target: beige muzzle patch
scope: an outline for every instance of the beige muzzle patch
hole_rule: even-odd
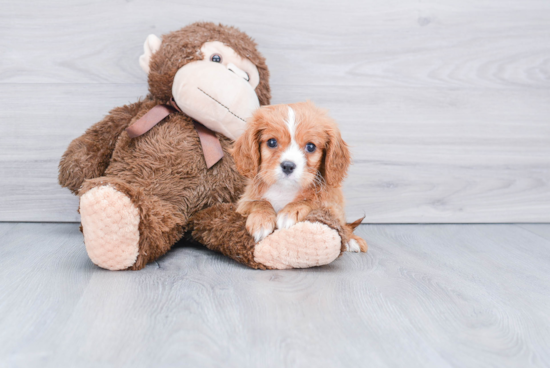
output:
[[[235,140],[245,131],[246,121],[259,106],[259,100],[253,88],[247,81],[237,74],[229,70],[225,65],[204,60],[192,62],[181,68],[175,75],[173,87],[173,96],[176,102],[183,112],[215,132],[221,133],[231,139]]]

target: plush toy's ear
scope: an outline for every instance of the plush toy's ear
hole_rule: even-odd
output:
[[[147,38],[144,44],[144,54],[141,55],[139,59],[139,63],[142,69],[148,74],[150,70],[149,63],[150,65],[151,56],[160,48],[162,41],[160,38],[153,34],[150,34]]]

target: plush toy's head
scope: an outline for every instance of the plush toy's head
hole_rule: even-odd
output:
[[[177,104],[184,113],[211,129],[235,140],[241,135],[245,128],[246,121],[259,106],[269,104],[270,100],[269,73],[264,59],[257,50],[255,42],[247,35],[232,27],[207,23],[194,23],[179,30],[165,35],[161,39],[154,35],[148,35],[144,47],[144,53],[139,60],[141,67],[148,73],[149,91],[157,99],[167,102],[173,97]]]

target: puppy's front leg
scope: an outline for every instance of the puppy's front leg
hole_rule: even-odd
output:
[[[247,231],[253,236],[257,243],[266,237],[274,231],[276,224],[276,213],[269,201],[261,200],[248,202],[246,208],[248,215],[246,226]]]
[[[292,202],[288,204],[278,213],[277,218],[277,227],[280,229],[285,229],[289,228],[298,222],[304,221],[308,214],[312,211],[313,207],[312,203],[309,201],[300,201],[296,202]]]

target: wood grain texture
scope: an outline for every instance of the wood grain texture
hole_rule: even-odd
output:
[[[275,102],[302,100],[310,98],[329,108],[342,127],[344,137],[352,147],[354,162],[345,186],[350,221],[366,214],[365,222],[525,222],[550,221],[550,143],[550,127],[545,118],[550,115],[550,104],[545,105],[546,91],[494,91],[491,98],[503,102],[498,111],[479,102],[482,92],[452,91],[442,96],[439,89],[425,89],[412,94],[399,88],[385,88],[384,95],[365,87],[293,87],[279,86]],[[51,86],[46,84],[0,84],[0,105],[10,106],[0,110],[0,119],[7,122],[0,137],[0,180],[4,190],[0,192],[0,221],[78,221],[77,199],[57,184],[57,166],[59,158],[70,141],[84,131],[91,121],[99,121],[110,107],[134,101],[146,92],[146,85],[64,84]],[[39,96],[30,108],[25,97],[37,91]],[[423,118],[412,122],[406,117],[412,113]],[[361,94],[363,102],[356,99]]]
[[[366,214],[365,223],[421,222],[550,222],[550,2],[544,0],[510,1],[421,1],[394,0],[387,2],[349,0],[321,3],[282,1],[191,2],[155,1],[28,1],[0,0],[0,194],[0,221],[78,221],[76,199],[56,185],[56,163],[69,142],[113,108],[147,94],[146,79],[137,62],[147,33],[160,35],[199,19],[236,25],[256,39],[271,68],[274,104],[309,99],[332,110],[354,152],[354,164],[345,188],[350,221]]]
[[[346,254],[327,267],[286,271],[258,271],[249,269],[207,249],[181,246],[139,272],[111,272],[99,269],[88,260],[77,224],[28,224],[2,223],[0,230],[0,367],[159,367],[181,366],[204,367],[357,367],[366,365],[380,367],[548,367],[550,363],[550,240],[534,232],[550,234],[550,225],[492,225],[362,225],[358,231],[371,245],[367,254]]]
[[[144,40],[149,33],[160,35],[197,20],[212,21],[236,25],[257,40],[273,71],[273,83],[288,85],[334,85],[434,87],[547,87],[550,75],[549,44],[550,3],[545,0],[517,0],[504,3],[494,0],[430,0],[419,2],[405,0],[375,1],[344,0],[337,2],[322,2],[282,0],[277,2],[244,0],[229,2],[216,0],[203,2],[162,0],[158,1],[97,1],[79,0],[67,2],[56,0],[51,2],[2,0],[0,52],[5,55],[0,61],[0,81],[7,83],[138,83],[146,80],[137,62]]]

